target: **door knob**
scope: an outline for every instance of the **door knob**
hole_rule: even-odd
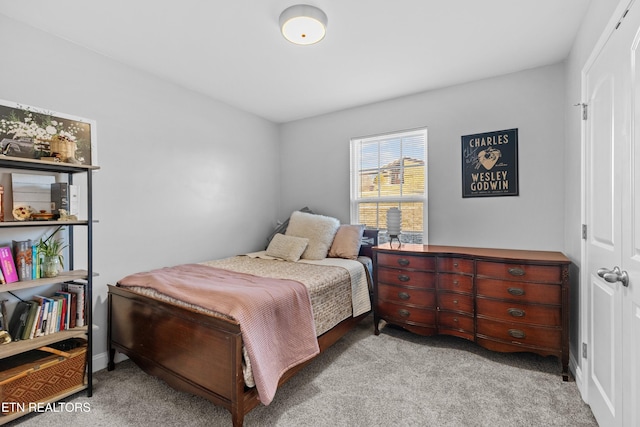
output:
[[[629,287],[629,277],[627,271],[621,271],[619,267],[615,266],[613,270],[610,270],[606,268],[601,268],[597,270],[598,276],[602,278],[607,282],[612,283],[621,282],[625,287]]]

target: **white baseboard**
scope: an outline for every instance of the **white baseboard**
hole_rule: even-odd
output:
[[[108,352],[104,352],[99,354],[93,355],[92,361],[93,363],[92,370],[94,373],[101,370],[106,369],[108,364]],[[114,360],[115,363],[119,363],[123,361],[128,359],[128,357],[122,353],[116,352]]]
[[[584,383],[583,382],[582,369],[578,364],[573,354],[570,353],[569,368],[573,375],[575,379],[576,385],[580,393],[582,399],[587,403],[583,391],[583,387]]]

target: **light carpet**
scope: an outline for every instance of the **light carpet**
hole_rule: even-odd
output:
[[[589,408],[582,400],[574,381],[562,382],[558,358],[524,353],[511,354],[491,352],[463,339],[447,336],[421,337],[394,327],[386,326],[378,337],[373,334],[372,319],[370,315],[354,329],[279,389],[270,406],[259,406],[245,416],[244,426],[360,426],[375,427],[398,426],[598,426]],[[89,410],[70,412],[46,412],[21,418],[9,424],[23,427],[55,425],[80,426],[231,426],[231,414],[201,398],[173,390],[161,381],[149,376],[128,360],[117,365],[113,372],[101,371],[97,373],[93,396],[89,399],[84,392],[73,396],[67,402],[84,403]]]

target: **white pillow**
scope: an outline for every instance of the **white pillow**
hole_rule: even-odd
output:
[[[298,261],[306,248],[309,239],[291,236],[286,236],[279,233],[274,235],[266,250],[266,254],[270,256],[294,262]]]
[[[317,260],[326,258],[328,252],[340,224],[338,219],[326,216],[295,211],[291,215],[286,233],[287,236],[293,236],[305,238],[309,240],[307,247],[300,258],[305,259]]]

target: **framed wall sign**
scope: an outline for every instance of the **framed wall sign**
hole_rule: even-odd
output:
[[[97,152],[96,121],[61,113],[51,112],[38,108],[15,103],[8,101],[0,100],[0,149],[3,154],[9,156],[39,159],[51,159],[64,162],[91,165],[97,166]]]
[[[501,196],[515,196],[519,195],[518,184],[518,128],[463,136],[461,137],[462,149],[462,198]]]

